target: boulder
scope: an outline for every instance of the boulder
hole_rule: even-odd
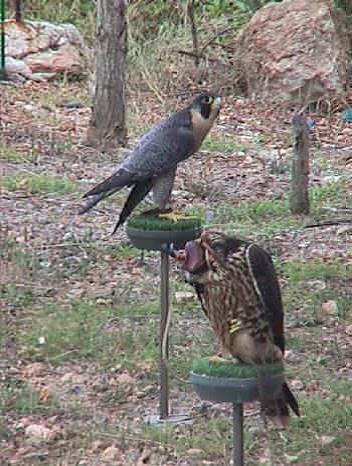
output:
[[[5,63],[6,69],[11,78],[22,77],[29,79],[37,79],[43,76],[53,77],[61,74],[65,74],[71,77],[77,77],[83,74],[86,69],[86,51],[83,40],[75,26],[68,24],[55,25],[47,22],[37,22],[33,21],[17,22],[13,20],[5,21],[5,31],[6,37],[5,41],[6,59]]]
[[[347,86],[350,40],[345,16],[341,10],[334,10],[331,0],[285,0],[281,3],[271,3],[259,10],[239,34],[236,40],[236,61],[246,89],[249,95],[271,100],[303,104],[315,102],[322,98],[327,99],[344,98]]]

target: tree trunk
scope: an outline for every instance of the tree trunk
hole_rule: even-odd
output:
[[[20,22],[22,21],[21,6],[21,0],[13,0],[14,16],[16,22]]]
[[[125,144],[126,138],[125,115],[125,62],[127,51],[127,29],[126,14],[127,4],[126,0],[99,0],[97,4],[97,29],[96,36],[97,40],[96,55],[96,83],[92,114],[87,135],[87,143],[103,151],[115,148]]]
[[[309,129],[305,119],[302,115],[295,115],[292,120],[293,132],[293,154],[292,171],[291,188],[290,209],[293,214],[309,214]]]

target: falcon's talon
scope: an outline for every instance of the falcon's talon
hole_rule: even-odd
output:
[[[218,355],[214,355],[210,357],[209,356],[208,361],[209,361],[213,363],[220,364],[228,361],[227,359],[221,356]]]
[[[232,319],[229,323],[229,333],[232,334],[233,334],[240,330],[242,326],[241,321],[237,319]]]
[[[181,214],[177,214],[176,212],[171,212],[167,213],[162,213],[158,215],[158,217],[164,219],[169,220],[174,223],[176,223],[181,220],[195,219],[198,217],[194,216],[189,216]]]

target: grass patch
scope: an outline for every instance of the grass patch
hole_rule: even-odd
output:
[[[28,306],[32,304],[36,301],[36,297],[31,287],[25,285],[21,286],[14,284],[0,284],[0,298],[3,302],[11,305],[11,307],[18,308],[22,308]]]
[[[281,437],[272,437],[274,451],[279,453],[279,457],[287,455],[292,458],[296,458],[292,464],[317,464],[317,457],[323,461],[318,463],[328,466],[333,464],[337,464],[336,459],[338,456],[338,464],[342,466],[346,466],[350,464],[350,448],[340,448],[344,445],[347,447],[348,441],[351,435],[352,404],[347,402],[343,403],[338,398],[340,395],[341,389],[346,394],[346,386],[345,382],[336,381],[328,388],[332,396],[328,399],[312,399],[300,400],[301,410],[301,418],[292,418],[289,432],[284,433]],[[326,438],[332,437],[330,443],[324,445],[321,440],[323,436]],[[339,453],[336,452],[338,447]]]
[[[19,191],[24,191],[30,194],[39,194],[43,193],[48,194],[50,193],[67,194],[77,191],[77,184],[65,178],[48,174],[24,174],[20,175],[5,176],[2,181],[4,188],[12,192]]]
[[[141,253],[140,250],[130,244],[131,243],[125,242],[120,242],[120,243],[109,246],[105,249],[105,252],[108,252],[111,257],[112,258],[117,260],[120,259],[126,259],[139,257]]]
[[[294,217],[289,214],[288,200],[265,200],[263,201],[243,203],[236,205],[227,203],[223,203],[214,208],[213,212],[206,212],[205,210],[194,207],[187,209],[187,214],[197,215],[204,220],[204,223],[211,228],[219,227],[229,234],[235,234],[253,239],[260,240],[261,237],[271,235],[286,229],[297,229],[303,227],[305,222],[304,217]]]
[[[0,160],[3,160],[8,162],[19,163],[25,161],[24,157],[14,149],[8,146],[2,142],[0,142]]]
[[[49,304],[45,306],[33,316],[29,315],[20,335],[19,340],[22,348],[23,356],[32,360],[47,361],[54,363],[85,358],[90,358],[95,360],[103,366],[111,366],[118,362],[132,368],[139,362],[156,358],[157,350],[154,340],[154,316],[158,311],[158,306],[154,303],[138,306],[119,308],[98,306],[91,302],[79,301],[65,307]]]
[[[214,227],[218,226],[230,234],[234,233],[255,239],[274,234],[286,229],[298,229],[303,228],[307,221],[305,216],[293,216],[290,211],[288,197],[284,197],[286,198],[273,200],[267,199],[255,202],[245,202],[237,204],[222,203],[215,207],[211,212],[207,212],[204,208],[192,207],[186,209],[187,215],[195,215],[202,219],[209,227]],[[347,187],[343,180],[327,184],[311,191],[311,209],[312,215],[318,215],[325,208],[333,205],[336,207],[347,194]]]
[[[335,261],[329,262],[299,262],[277,263],[277,269],[280,275],[286,278],[287,281],[283,287],[283,297],[284,305],[287,315],[294,316],[298,320],[298,324],[306,327],[319,325],[322,323],[321,310],[322,305],[325,301],[334,300],[337,304],[337,308],[336,315],[331,317],[346,319],[350,311],[352,301],[348,289],[348,273],[346,264]]]
[[[143,437],[155,442],[173,446],[173,453],[175,457],[181,460],[190,459],[190,455],[189,450],[196,450],[191,453],[191,462],[187,464],[198,464],[197,459],[208,459],[215,457],[220,462],[216,464],[228,464],[224,462],[229,454],[231,432],[229,423],[226,419],[220,418],[200,419],[190,428],[187,426],[176,430],[171,427],[164,427],[144,426],[142,431]],[[184,435],[188,430],[188,434]]]
[[[224,153],[233,153],[242,151],[246,151],[247,147],[243,144],[236,143],[234,137],[228,138],[224,137],[208,136],[205,140],[202,145],[202,150],[213,152]]]
[[[348,272],[346,264],[337,261],[331,262],[295,262],[288,262],[281,265],[281,271],[289,280],[290,284],[310,280],[328,280],[337,277],[346,277]]]
[[[58,411],[59,408],[57,402],[52,398],[43,402],[40,398],[40,393],[28,385],[24,380],[14,377],[13,377],[6,380],[2,387],[0,399],[0,413],[7,413],[11,411],[15,411],[23,415],[29,415],[52,414]]]
[[[318,187],[314,187],[311,191],[311,197],[312,205],[313,209],[320,209],[327,206],[329,204],[333,204],[340,203],[345,194],[347,196],[346,188],[347,190],[347,184],[343,178],[341,177],[337,180],[328,182],[323,185]]]

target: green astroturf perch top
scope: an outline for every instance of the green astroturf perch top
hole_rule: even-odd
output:
[[[213,358],[205,358],[195,361],[192,366],[192,372],[196,374],[212,377],[242,379],[254,378],[258,376],[258,367],[238,362],[233,360],[220,358]],[[275,374],[283,372],[283,365],[280,363],[270,363],[260,367],[261,374]]]
[[[196,217],[191,216],[188,218],[185,216],[181,219],[176,222],[171,221],[166,218],[161,218],[157,216],[143,215],[144,214],[136,216],[131,217],[128,221],[128,227],[138,230],[153,231],[182,231],[194,229],[201,227],[201,219]]]

